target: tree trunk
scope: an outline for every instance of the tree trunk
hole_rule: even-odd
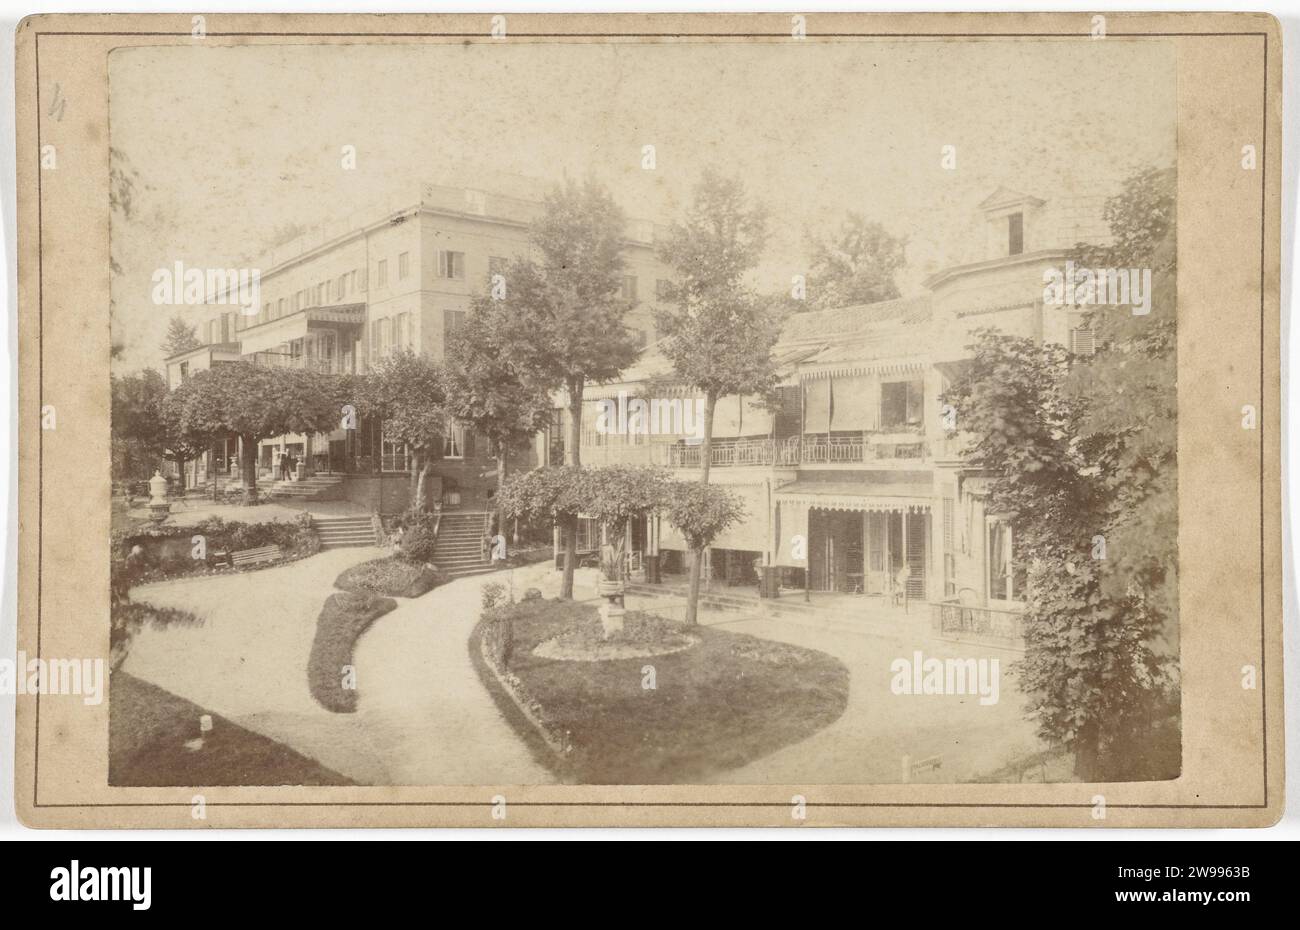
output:
[[[1100,755],[1100,745],[1101,737],[1099,725],[1093,721],[1080,727],[1074,742],[1074,772],[1083,782],[1094,782],[1104,780]]]
[[[705,547],[690,550],[691,558],[687,605],[685,623],[692,626],[698,623],[698,606],[704,563]],[[711,391],[706,393],[703,439],[701,446],[701,468],[700,485],[707,485],[709,481],[711,458],[713,419],[716,402],[716,394]]]
[[[417,513],[424,513],[426,509],[425,500],[427,489],[427,478],[431,465],[431,457],[416,450],[412,450],[412,473],[413,487],[410,508]]]
[[[580,448],[582,425],[582,408],[583,386],[581,381],[569,384],[570,436],[565,450],[566,464],[576,468],[581,468]],[[576,516],[568,521],[565,544],[565,553],[561,592],[560,596],[564,599],[572,599],[574,578],[577,556],[577,520]]]
[[[258,437],[248,434],[243,436],[240,453],[241,457],[240,465],[245,488],[244,492],[246,504],[255,504],[258,500],[257,477],[257,446]]]
[[[182,456],[177,455],[172,457],[174,464],[176,464],[178,471],[178,483],[180,492],[183,494],[186,489],[186,481],[185,466],[187,459]]]
[[[712,435],[714,414],[717,398],[715,392],[706,392],[706,404],[704,414],[704,432],[701,447],[701,469],[700,484],[707,485],[709,481],[711,462]]]
[[[504,536],[504,521],[505,517],[501,494],[505,483],[507,470],[506,453],[505,448],[499,448],[497,457],[496,470],[496,531]]]
[[[218,457],[218,442],[213,442],[209,451],[209,476],[212,482],[212,499],[215,503],[220,500],[219,479],[219,470],[217,465]],[[221,450],[224,454],[225,448],[225,440],[221,440]]]

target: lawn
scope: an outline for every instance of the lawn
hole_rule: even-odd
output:
[[[217,715],[212,715],[213,727],[198,750],[187,749],[184,743],[199,737],[202,708],[124,672],[116,670],[110,678],[109,782],[110,786],[350,785],[352,781],[271,739],[250,732]]]
[[[553,755],[546,759],[562,780],[590,784],[653,784],[698,782],[717,772],[735,768],[805,738],[839,718],[847,704],[849,670],[835,658],[820,652],[702,626],[669,631],[699,638],[698,644],[683,651],[647,657],[580,662],[534,656],[537,645],[558,638],[570,643],[599,638],[599,619],[594,606],[536,599],[505,608],[513,626],[507,671],[517,684],[517,694],[539,711],[548,729],[569,747],[562,761]],[[628,612],[628,626],[660,627],[664,622]],[[521,714],[506,715],[516,728],[528,726]],[[649,666],[653,668],[655,688],[644,688]],[[490,625],[486,620],[479,626],[479,636]]]

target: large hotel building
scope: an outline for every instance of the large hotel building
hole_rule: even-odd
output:
[[[710,478],[742,496],[748,514],[708,552],[709,578],[725,584],[763,584],[970,604],[1014,615],[1024,596],[1025,573],[1009,526],[986,505],[990,477],[962,467],[961,434],[943,417],[940,398],[962,366],[974,330],[989,327],[1090,353],[1093,341],[1081,308],[1044,304],[1044,270],[1063,267],[1069,247],[1106,236],[1097,199],[1063,199],[1055,204],[1001,187],[979,205],[980,256],[929,275],[920,296],[790,316],[776,348],[782,376],[779,409],[772,411],[743,396],[718,401]],[[228,311],[204,322],[204,346],[166,360],[171,386],[194,371],[229,359],[353,372],[404,346],[441,358],[447,334],[462,321],[472,295],[482,291],[497,263],[528,251],[528,225],[541,203],[427,185],[407,204],[300,238],[277,250],[262,271],[262,310],[255,318]],[[583,464],[658,463],[686,480],[698,473],[701,448],[681,435],[613,433],[595,428],[598,414],[610,404],[673,394],[671,366],[656,349],[652,323],[655,294],[670,272],[656,259],[652,226],[633,222],[628,229],[626,295],[640,302],[630,321],[647,342],[640,360],[616,383],[587,386],[583,436]],[[348,475],[349,495],[388,513],[407,505],[405,481],[378,495],[366,484],[407,473],[405,449],[383,437],[382,425],[362,423],[359,429],[315,438],[288,436],[265,441],[257,451],[262,473],[270,476],[275,453],[283,448],[308,457],[314,470]],[[485,449],[460,430],[447,438],[435,489],[446,505],[483,509],[493,486]],[[652,516],[634,523],[628,542],[634,565],[652,581],[685,570],[686,544],[665,519]],[[567,414],[560,397],[552,426],[538,438],[524,466],[560,461]],[[211,468],[228,473],[233,446],[215,460],[194,465],[197,481]],[[598,530],[587,520],[580,530],[580,549],[595,549]]]

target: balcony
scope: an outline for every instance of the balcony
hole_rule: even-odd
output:
[[[850,436],[807,435],[803,437],[793,436],[778,442],[772,439],[715,439],[711,448],[710,467],[747,466],[771,466],[786,467],[831,465],[920,464],[929,459],[929,446],[924,436],[914,432],[895,433],[891,432]],[[702,446],[680,444],[655,446],[657,464],[672,468],[694,469],[702,466]]]
[[[253,364],[260,367],[308,370],[323,374],[344,374],[343,370],[336,360],[319,358],[311,358],[304,356],[293,356],[281,353],[265,352],[257,352],[244,358]]]
[[[770,439],[741,439],[737,440],[714,440],[711,446],[710,467],[773,465],[776,443]],[[677,444],[658,447],[664,459],[660,464],[673,468],[701,468],[702,460],[702,445]]]
[[[909,432],[865,433],[859,436],[839,436],[809,435],[793,437],[785,442],[799,444],[798,459],[800,464],[812,465],[867,464],[903,461],[919,463],[928,458],[928,445],[921,433]]]

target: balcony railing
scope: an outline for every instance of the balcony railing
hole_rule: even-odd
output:
[[[776,446],[772,439],[742,439],[738,440],[713,440],[710,451],[710,467],[769,465],[773,464]],[[661,447],[667,457],[666,466],[676,468],[701,468],[703,450],[701,445],[679,444]]]
[[[711,467],[774,465],[785,467],[804,465],[866,464],[897,461],[918,462],[928,459],[928,444],[922,435],[888,433],[857,436],[793,436],[779,442],[769,439],[714,440],[711,449]],[[671,468],[699,468],[702,460],[702,446],[679,444],[655,447],[658,463]]]
[[[343,370],[339,364],[334,360],[301,356],[296,357],[280,353],[262,352],[256,352],[251,357],[253,364],[261,367],[309,370],[324,374],[342,374]]]
[[[1011,644],[1023,644],[1023,613],[1019,611],[964,604],[956,599],[932,603],[931,627],[934,632],[940,635],[976,637]]]

